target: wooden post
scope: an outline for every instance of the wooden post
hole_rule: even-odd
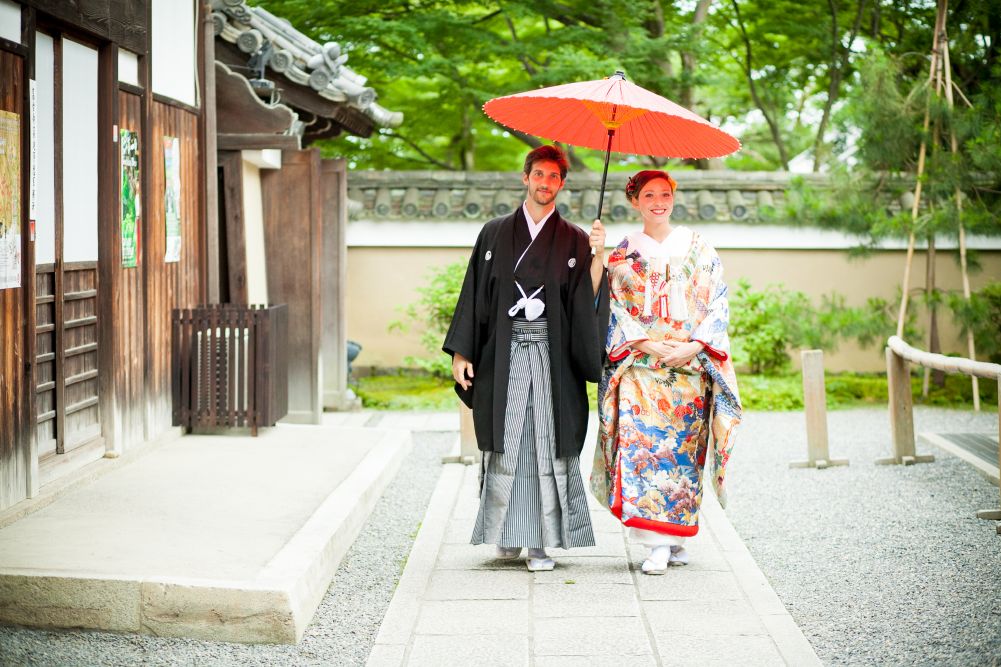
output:
[[[890,347],[885,348],[886,356],[890,423],[895,456],[876,460],[876,464],[900,464],[909,465],[914,463],[934,461],[934,455],[916,455],[913,421],[912,395],[910,383],[909,364],[904,358],[896,354]]]
[[[804,410],[806,419],[807,435],[808,461],[791,462],[789,467],[798,468],[813,467],[821,469],[831,466],[849,465],[848,459],[830,460],[829,453],[828,432],[826,414],[826,396],[824,376],[823,350],[802,350],[801,355],[804,398]]]
[[[459,402],[459,416],[460,426],[458,455],[446,456],[442,458],[443,463],[459,463],[470,465],[478,463],[482,458],[476,442],[472,410]]]
[[[1001,509],[995,509],[991,510],[981,510],[977,512],[977,517],[983,519],[990,520],[1001,521]],[[998,429],[999,443],[999,457],[1001,457],[1001,375],[998,378],[998,411],[999,425]],[[1001,523],[996,527],[996,532],[1001,536]],[[1001,493],[1001,486],[999,486],[999,493]]]

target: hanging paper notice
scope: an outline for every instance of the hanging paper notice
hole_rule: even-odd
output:
[[[141,219],[140,175],[138,137],[137,133],[126,129],[120,129],[121,166],[121,224],[122,246],[122,267],[131,268],[138,266],[140,249]]]
[[[30,79],[29,84],[29,129],[30,153],[29,200],[29,219],[32,225],[37,218],[37,204],[38,200],[37,185],[37,165],[38,161],[37,154],[37,87],[35,79]],[[32,241],[34,241],[34,236],[32,232]]]
[[[165,231],[166,241],[165,262],[180,262],[181,242],[180,191],[181,187],[180,170],[180,156],[179,139],[175,137],[164,137],[163,141],[164,145],[165,201]]]
[[[0,289],[17,288],[21,286],[21,202],[20,118],[19,114],[7,111],[0,111]]]

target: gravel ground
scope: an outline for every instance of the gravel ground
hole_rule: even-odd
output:
[[[943,451],[919,443],[919,453],[935,453],[936,462],[906,467],[873,465],[875,459],[890,455],[889,424],[885,409],[863,409],[829,412],[830,456],[850,459],[851,466],[824,470],[789,469],[788,462],[806,458],[804,419],[801,412],[747,414],[729,474],[730,500],[728,516],[825,665],[1001,665],[1001,541],[992,522],[975,519],[975,510],[998,507],[999,491],[965,463]],[[93,632],[45,631],[0,627],[0,665],[362,665],[368,655],[441,469],[440,459],[454,440],[454,433],[414,433],[415,447],[404,467],[407,473],[393,481],[342,563],[302,642],[295,646],[245,645]],[[997,415],[915,408],[916,432],[997,432]]]
[[[891,454],[888,414],[879,408],[828,412],[830,457],[850,459],[850,466],[821,470],[788,468],[788,462],[806,459],[805,421],[802,412],[747,414],[729,471],[730,503],[726,513],[825,665],[1001,665],[1001,537],[995,533],[996,522],[976,519],[976,510],[999,507],[999,491],[968,464],[937,448],[918,442],[918,452],[935,454],[936,462],[907,466],[874,466],[874,460]],[[915,408],[915,432],[997,432],[997,414],[988,407],[985,414],[928,408]]]
[[[368,656],[441,471],[441,459],[454,441],[455,433],[414,432],[414,448],[397,476],[376,505],[362,532],[341,563],[333,581],[302,641],[296,645],[247,645],[85,631],[42,631],[0,626],[0,664],[15,666],[63,666],[206,665],[363,665]]]

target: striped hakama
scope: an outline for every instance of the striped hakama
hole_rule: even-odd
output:
[[[486,543],[505,547],[556,548],[584,547],[595,544],[577,456],[556,458],[547,324],[544,318],[533,320],[515,319],[513,323],[507,402],[505,412],[503,453],[484,452],[481,470],[481,490],[480,505],[471,541],[472,545]]]

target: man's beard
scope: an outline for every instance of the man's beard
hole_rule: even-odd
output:
[[[547,205],[553,201],[556,195],[551,191],[544,191],[537,189],[532,193],[532,197],[537,204],[542,205]]]

